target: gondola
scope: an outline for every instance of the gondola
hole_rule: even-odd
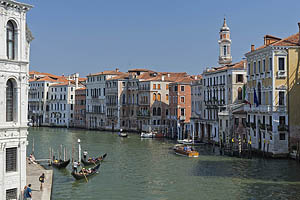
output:
[[[59,169],[64,168],[66,168],[69,163],[70,163],[70,159],[66,161],[60,160],[55,160],[52,162],[52,166],[53,166]]]
[[[84,160],[82,157],[81,161],[85,166],[88,165],[92,165],[97,164],[104,160],[107,155],[107,153],[105,153],[105,154],[101,156],[94,159]]]
[[[100,163],[94,167],[90,169],[91,173],[90,171],[89,173],[87,172],[83,174],[82,169],[80,172],[76,173],[74,171],[71,173],[73,177],[77,180],[83,179],[91,176],[95,174],[95,172],[96,174],[100,166]]]

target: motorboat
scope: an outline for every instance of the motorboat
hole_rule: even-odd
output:
[[[206,144],[202,142],[197,140],[188,139],[184,139],[182,140],[178,140],[176,141],[180,144],[193,145],[197,145]]]
[[[181,144],[178,144],[174,146],[173,149],[175,153],[175,154],[183,156],[192,157],[199,157],[199,152],[195,150],[190,146]]]
[[[155,134],[151,132],[147,133],[146,132],[142,132],[141,134],[141,138],[154,138],[155,136]]]
[[[121,137],[127,137],[129,135],[126,133],[120,132],[117,134]]]

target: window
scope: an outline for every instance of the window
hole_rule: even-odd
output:
[[[272,125],[272,116],[269,116],[269,125],[273,126]]]
[[[225,57],[227,54],[227,46],[225,45],[223,47],[223,51]]]
[[[256,62],[254,62],[253,65],[253,74],[256,74]]]
[[[269,71],[272,71],[272,57],[270,57],[269,60]]]
[[[161,116],[161,110],[160,106],[157,110],[157,115],[160,116]]]
[[[181,103],[185,103],[185,97],[181,97],[180,99]]]
[[[14,94],[14,84],[12,79],[9,79],[6,84],[6,120],[7,122],[15,120],[14,119],[14,115],[15,111],[14,106],[15,99]]]
[[[161,101],[161,95],[162,94],[158,93],[157,98],[158,101]]]
[[[169,112],[168,108],[167,110],[166,108],[166,116],[168,116]]]
[[[161,89],[161,85],[159,83],[157,86],[158,91],[159,90]]]
[[[166,95],[166,99],[168,102],[169,98],[169,95],[167,93]]]
[[[228,126],[228,120],[226,120],[226,129]]]
[[[243,83],[243,75],[241,74],[237,74],[236,77],[236,82],[239,83]]]
[[[284,92],[283,91],[279,91],[279,105],[284,105]]]
[[[220,127],[222,127],[222,119],[220,119],[219,124]]]
[[[153,108],[153,113],[152,113],[154,117],[157,113],[156,112],[156,108]]]
[[[154,92],[153,97],[153,101],[156,101],[156,94]]]
[[[285,133],[280,133],[280,140],[285,140]]]
[[[71,104],[71,110],[73,110],[73,104]]]
[[[185,116],[185,109],[183,108],[181,108],[181,116]]]
[[[285,116],[279,116],[279,124],[281,125],[285,125]]]
[[[73,99],[73,95],[71,95],[71,99]]]
[[[262,69],[264,73],[266,70],[266,66],[265,65],[266,63],[264,58],[263,63]]]
[[[153,88],[155,91],[156,87],[156,84],[153,84]]]
[[[17,188],[12,188],[14,189],[10,189],[6,190],[6,200],[11,200],[18,199],[17,194]]]
[[[278,63],[279,63],[279,67],[278,65],[280,71],[284,71],[285,69],[285,61],[283,57],[280,57]]]
[[[174,91],[178,91],[178,86],[176,85],[175,84]]]
[[[16,46],[15,41],[16,37],[15,33],[15,29],[14,25],[12,21],[8,21],[7,26],[7,58],[12,60],[15,59],[15,44]]]
[[[258,61],[258,73],[259,73],[263,72],[261,70],[261,61]]]
[[[240,86],[238,89],[238,100],[242,100],[243,96],[242,98],[242,88]]]
[[[13,172],[17,171],[17,148],[15,147],[11,148],[6,148],[6,172]]]
[[[181,86],[181,91],[185,91],[185,87],[183,86]]]
[[[170,89],[169,88],[169,84],[166,84],[166,90]]]

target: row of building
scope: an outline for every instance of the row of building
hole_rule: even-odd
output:
[[[245,54],[245,58],[236,63],[232,63],[230,30],[225,19],[219,33],[219,66],[207,68],[200,75],[190,75],[186,73],[164,72],[159,72],[147,69],[131,69],[126,72],[120,72],[119,69],[90,74],[85,78],[79,78],[78,73],[70,76],[58,76],[34,71],[30,72],[29,109],[28,116],[36,125],[76,127],[104,130],[153,131],[167,137],[182,139],[193,137],[197,140],[225,143],[232,139],[252,144],[252,148],[261,151],[267,151],[277,156],[286,155],[294,149],[299,137],[299,115],[297,111],[297,101],[300,100],[299,89],[299,33],[284,39],[265,34],[263,47],[255,48],[253,44],[250,51]]]

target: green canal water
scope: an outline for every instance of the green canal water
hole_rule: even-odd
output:
[[[62,143],[70,152],[73,144],[77,144],[77,138],[81,139],[82,149],[86,149],[93,156],[100,155],[107,153],[108,155],[100,168],[100,173],[90,178],[88,184],[84,181],[75,181],[71,174],[71,164],[64,170],[54,169],[54,177],[52,197],[53,200],[81,199],[126,200],[176,200],[201,199],[205,200],[230,199],[234,200],[245,199],[253,200],[258,199],[300,199],[300,164],[291,160],[283,160],[243,159],[221,156],[213,153],[210,146],[204,145],[196,148],[200,151],[200,158],[188,158],[175,155],[170,148],[175,144],[173,140],[153,139],[141,139],[138,134],[131,133],[128,138],[118,137],[116,133],[94,131],[50,128],[30,128],[28,137],[29,143],[27,153],[31,152],[33,137],[36,158],[49,158],[49,147],[59,150]]]

